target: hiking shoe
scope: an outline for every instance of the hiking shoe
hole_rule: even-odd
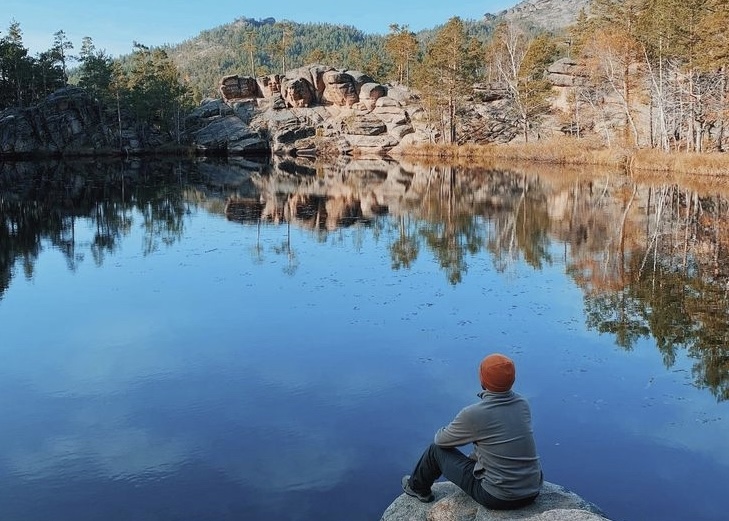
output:
[[[430,491],[424,494],[417,492],[411,488],[409,483],[410,475],[405,475],[402,479],[402,487],[405,494],[409,496],[417,498],[420,501],[426,503],[432,502],[435,498],[434,494]]]

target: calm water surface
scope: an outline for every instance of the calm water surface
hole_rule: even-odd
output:
[[[529,398],[546,479],[566,486],[599,505],[615,521],[715,521],[729,519],[729,355],[727,198],[713,189],[633,181],[621,175],[427,169],[381,162],[328,166],[201,162],[122,164],[0,164],[0,519],[7,521],[170,520],[375,521],[400,492],[399,482],[439,428],[478,393],[477,364],[490,351],[505,352],[517,362],[516,390]]]

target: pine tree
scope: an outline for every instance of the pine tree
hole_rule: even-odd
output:
[[[400,26],[397,24],[390,24],[390,32],[385,39],[385,49],[395,66],[398,79],[399,82],[408,86],[410,85],[411,67],[417,57],[419,45],[414,33],[410,31],[407,25]]]
[[[458,106],[463,98],[472,92],[478,57],[471,54],[474,47],[465,30],[464,25],[460,18],[454,16],[437,33],[433,42],[428,46],[425,57],[418,70],[416,86],[424,93],[427,105],[431,106],[431,113],[437,110],[442,131],[447,143],[457,143],[456,116]]]
[[[83,38],[79,58],[80,65],[78,73],[79,77],[78,85],[86,90],[100,102],[106,101],[111,98],[110,86],[113,80],[113,60],[103,51],[97,51],[91,38],[87,36]]]
[[[69,41],[64,31],[59,29],[54,35],[53,45],[51,49],[54,57],[60,62],[63,74],[63,82],[65,86],[68,80],[67,71],[67,60],[68,56],[66,51],[73,49],[73,45],[71,41]]]

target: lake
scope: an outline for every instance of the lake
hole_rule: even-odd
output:
[[[488,353],[501,351],[514,359],[518,370],[515,390],[529,399],[545,476],[599,505],[614,521],[717,521],[729,518],[729,196],[711,180],[642,179],[593,169],[461,168],[360,160],[327,164],[239,160],[151,161],[0,163],[0,518],[5,521],[170,520],[375,521],[400,493],[400,477],[409,472],[437,429],[448,423],[460,408],[477,400],[479,361]]]

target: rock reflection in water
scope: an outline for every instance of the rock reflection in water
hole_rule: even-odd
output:
[[[621,174],[539,173],[510,169],[467,169],[416,166],[382,160],[353,161],[327,165],[286,162],[273,165],[242,160],[217,162],[208,160],[199,162],[65,163],[5,163],[0,169],[0,299],[21,267],[26,278],[33,278],[35,262],[45,246],[61,250],[71,271],[89,255],[100,266],[132,227],[132,210],[141,213],[144,232],[143,255],[174,243],[183,235],[187,214],[199,207],[245,225],[284,224],[324,236],[343,227],[359,226],[386,237],[393,270],[411,268],[420,255],[433,255],[451,284],[458,284],[467,276],[470,260],[480,252],[488,255],[495,269],[504,273],[521,261],[538,270],[559,258],[583,293],[588,327],[613,335],[618,346],[630,350],[641,337],[654,337],[667,367],[673,366],[678,351],[685,349],[694,361],[693,374],[695,385],[706,388],[719,400],[729,399],[729,258],[728,195],[713,189],[654,181],[637,182]],[[81,244],[75,238],[76,221],[85,219],[95,227],[93,239]],[[280,248],[288,255],[292,274],[297,263],[289,241]]]

